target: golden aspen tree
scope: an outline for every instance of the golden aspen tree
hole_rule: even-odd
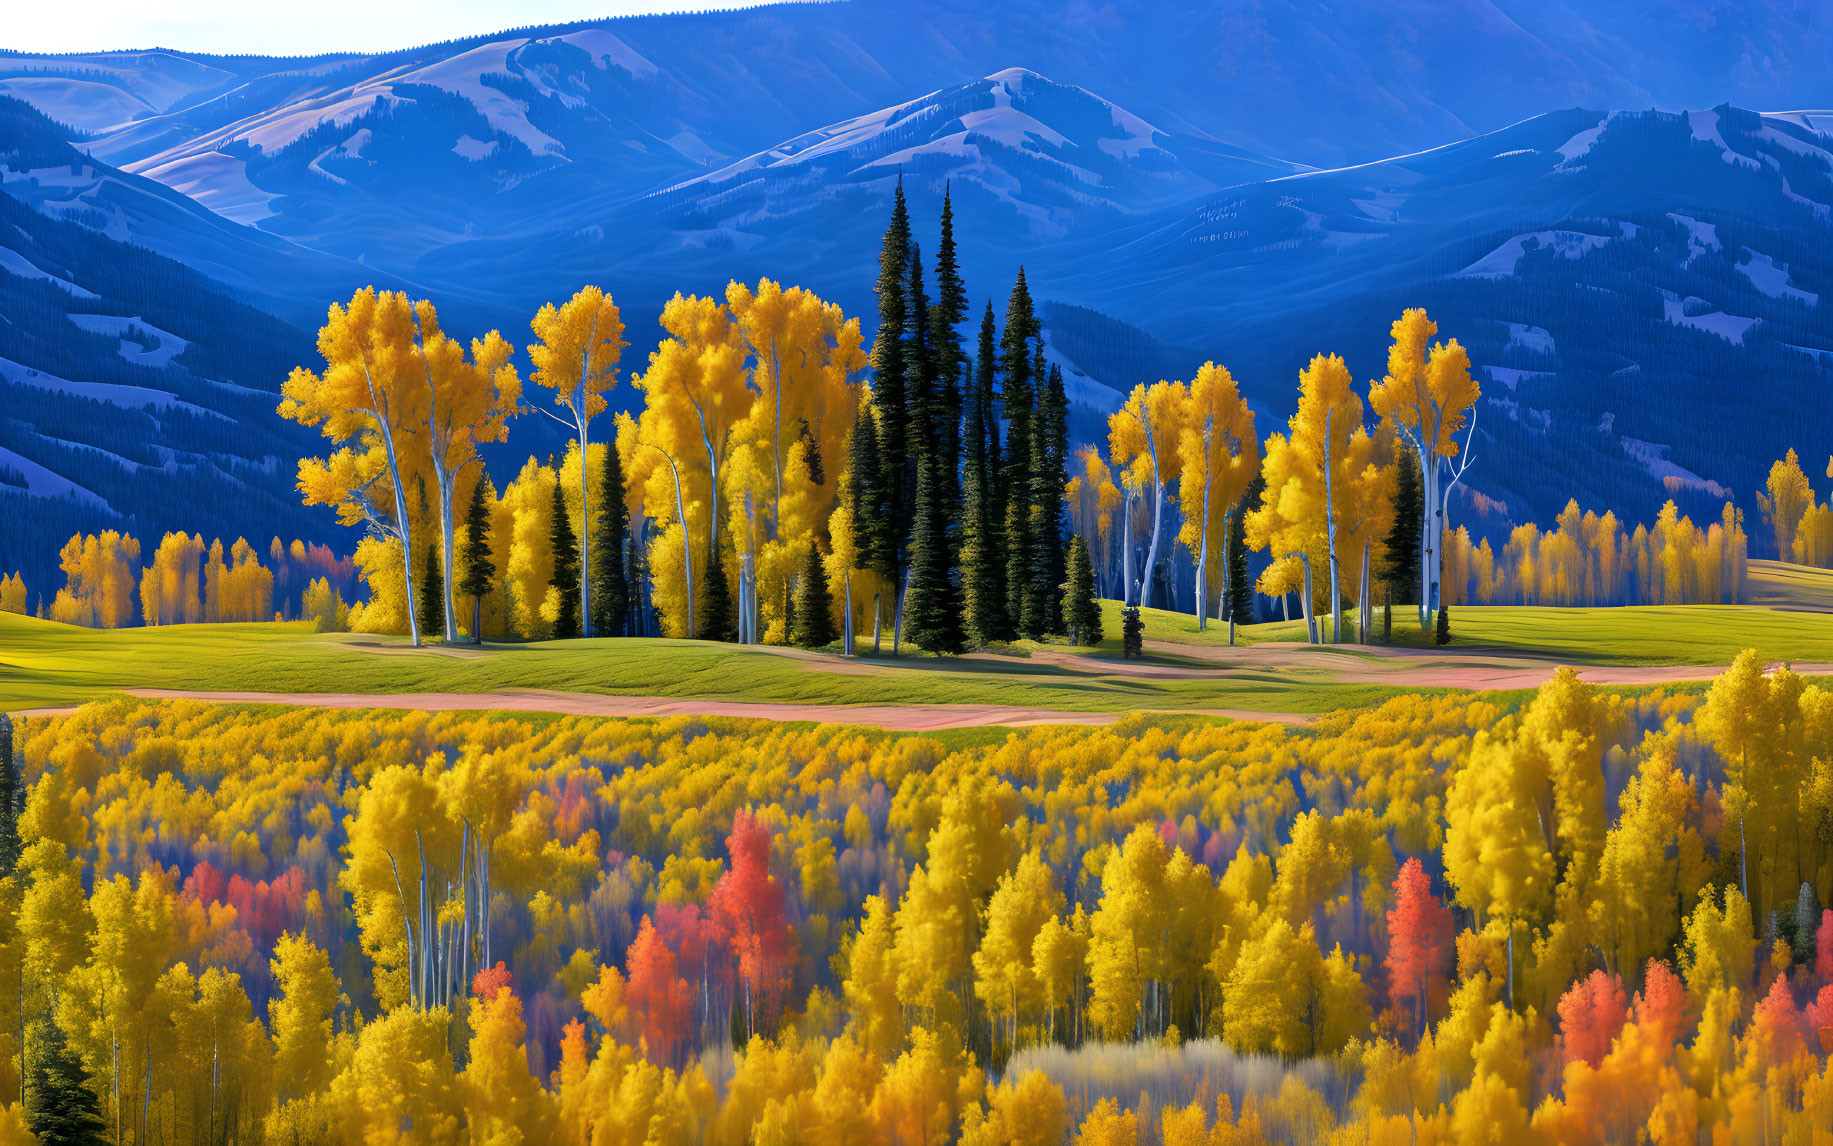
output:
[[[27,590],[23,575],[17,571],[8,576],[0,576],[0,612],[24,614],[28,611]]]
[[[731,445],[732,429],[746,416],[756,397],[748,385],[744,368],[745,351],[737,325],[726,305],[717,299],[677,294],[664,306],[660,323],[668,335],[650,355],[646,371],[631,382],[646,397],[641,419],[648,441],[660,443],[679,462],[688,496],[694,504],[704,503],[705,555],[717,541],[721,467]]]
[[[848,972],[842,987],[853,1018],[853,1037],[869,1052],[881,1057],[891,1055],[902,1042],[903,1024],[899,1008],[893,952],[895,937],[892,906],[882,897],[874,895],[866,897],[860,929],[852,942]]]
[[[1353,453],[1363,457],[1368,435],[1361,428],[1362,404],[1354,392],[1347,367],[1339,356],[1317,355],[1301,373],[1299,409],[1289,420],[1287,435],[1271,434],[1267,441],[1261,470],[1266,483],[1259,506],[1249,512],[1246,523],[1248,542],[1254,549],[1267,549],[1275,561],[1261,577],[1261,592],[1287,592],[1299,571],[1303,574],[1305,616],[1310,641],[1319,642],[1313,615],[1315,596],[1313,562],[1324,561],[1328,580],[1325,595],[1334,616],[1333,640],[1341,640],[1341,584],[1338,533],[1343,509],[1348,505],[1352,439],[1358,444]]]
[[[1086,539],[1094,569],[1098,597],[1111,596],[1108,579],[1113,563],[1113,549],[1115,545],[1115,517],[1123,499],[1119,487],[1114,483],[1112,471],[1096,446],[1083,446],[1077,451],[1076,468],[1065,489],[1072,517],[1072,528]],[[1253,441],[1257,458],[1258,440]]]
[[[414,347],[424,374],[427,395],[424,424],[415,430],[423,435],[437,494],[442,556],[445,639],[449,644],[457,640],[457,613],[453,596],[455,560],[453,499],[458,477],[467,466],[479,460],[478,445],[506,441],[508,420],[516,411],[521,395],[521,380],[511,360],[515,349],[494,329],[480,339],[472,339],[468,358],[463,344],[442,332],[433,302],[424,299],[414,303]]]
[[[1514,933],[1517,925],[1536,916],[1551,901],[1555,872],[1537,797],[1535,770],[1518,743],[1481,731],[1473,741],[1468,758],[1453,777],[1446,801],[1445,871],[1460,903],[1484,919],[1496,919],[1507,927],[1509,996],[1512,1007],[1514,975]]]
[[[278,994],[268,1005],[269,1027],[275,1047],[274,1061],[277,1089],[282,1099],[311,1098],[326,1088],[332,1075],[332,1018],[340,991],[326,953],[304,935],[288,933],[275,944],[270,964]]]
[[[950,1035],[919,1027],[910,1031],[909,1048],[887,1067],[869,1105],[875,1140],[905,1146],[941,1146],[953,1137],[960,1110],[982,1090],[982,1074]]]
[[[1439,329],[1422,308],[1408,309],[1392,326],[1387,372],[1381,381],[1370,385],[1369,403],[1379,417],[1391,419],[1414,447],[1422,471],[1425,512],[1422,542],[1420,621],[1423,627],[1438,606],[1442,550],[1438,543],[1448,527],[1446,515],[1449,496],[1470,463],[1469,450],[1479,386],[1470,374],[1467,353],[1457,341],[1427,344]],[[1454,436],[1470,420],[1471,428],[1461,452]]]
[[[1771,525],[1779,560],[1790,562],[1794,557],[1796,535],[1804,514],[1814,503],[1813,493],[1795,450],[1790,448],[1782,459],[1772,464],[1765,485],[1767,496],[1759,492],[1759,505]]]
[[[1102,871],[1102,899],[1092,916],[1088,956],[1091,991],[1088,1017],[1107,1039],[1163,1033],[1167,1012],[1161,976],[1164,953],[1158,941],[1166,926],[1165,880],[1169,854],[1157,833],[1142,824],[1112,851]]]
[[[1177,539],[1196,555],[1195,610],[1199,629],[1207,629],[1210,538],[1213,531],[1225,540],[1235,509],[1259,468],[1259,445],[1252,414],[1227,368],[1206,361],[1190,385],[1184,420],[1177,443],[1181,463],[1180,502],[1184,509],[1184,522]],[[1226,546],[1224,550],[1224,580],[1226,576]]]
[[[474,1140],[489,1142],[552,1142],[557,1125],[551,1096],[529,1070],[521,1001],[506,987],[499,987],[477,1002],[471,1017],[472,1035],[467,1066],[456,1080],[467,1124]]]
[[[1013,871],[1002,876],[987,905],[985,929],[972,959],[976,977],[975,993],[986,1006],[989,1017],[998,1027],[1008,1052],[1017,1049],[1021,1015],[1042,1005],[1042,989],[1035,974],[1033,949],[1039,931],[1062,911],[1063,897],[1048,866],[1035,851],[1026,853]]]
[[[1070,1128],[1069,1104],[1062,1088],[1041,1070],[1031,1069],[1015,1081],[1008,1077],[996,1087],[988,1085],[984,1109],[978,1105],[969,1108],[964,1119],[961,1146],[1060,1146]]]
[[[1149,605],[1167,489],[1178,484],[1182,469],[1179,438],[1190,396],[1189,388],[1182,382],[1159,381],[1148,388],[1144,383],[1136,386],[1121,409],[1108,418],[1110,455],[1119,468],[1135,471],[1152,485],[1153,501],[1150,536],[1137,595],[1131,583],[1123,587],[1123,604]]]
[[[646,411],[640,420],[621,415],[618,420],[619,453],[629,459],[626,471],[631,486],[642,489],[645,513],[653,524],[647,560],[652,587],[652,600],[662,614],[664,632],[671,637],[691,639],[695,636],[694,611],[698,583],[695,577],[694,539],[702,535],[713,536],[705,523],[712,495],[689,498],[693,440],[683,435],[688,428],[671,419],[655,418]]]
[[[609,408],[605,395],[616,386],[618,363],[626,343],[623,338],[624,326],[614,301],[597,286],[582,287],[565,304],[544,303],[530,324],[537,341],[526,348],[535,368],[531,381],[554,392],[554,405],[568,412],[564,418],[545,407],[535,407],[573,431],[582,453],[590,450],[589,429],[592,419]],[[588,481],[581,497],[582,519],[578,533],[581,571],[589,569],[591,511]],[[590,637],[590,576],[580,576],[580,619]]]
[[[501,504],[506,513],[509,529],[495,528],[493,543],[501,554],[507,541],[507,555],[503,561],[501,579],[507,591],[509,625],[524,638],[543,638],[550,630],[553,612],[546,610],[555,556],[552,551],[552,521],[553,491],[559,475],[554,470],[531,457],[502,493]]]
[[[195,623],[203,618],[200,585],[204,546],[202,536],[190,536],[179,532],[166,534],[155,551],[151,562],[142,572],[140,592],[143,622],[148,626]]]
[[[335,506],[341,525],[366,524],[373,533],[398,544],[406,602],[414,601],[414,528],[410,516],[407,479],[423,472],[427,445],[414,434],[424,422],[428,396],[425,377],[412,353],[414,318],[406,294],[363,287],[345,305],[333,303],[318,336],[318,349],[327,366],[322,375],[297,366],[283,385],[279,414],[302,425],[319,427],[326,438],[344,445],[327,459],[309,458],[299,462],[299,488],[306,504]],[[419,646],[421,637],[411,606],[405,616],[412,644]]]
[[[1095,1104],[1082,1121],[1073,1139],[1073,1146],[1139,1146],[1138,1118],[1134,1110],[1121,1108],[1114,1098],[1104,1098]]]
[[[838,483],[827,476],[839,472],[864,393],[854,380],[868,365],[857,319],[846,319],[840,309],[801,287],[786,288],[766,278],[754,290],[736,281],[727,286],[726,300],[749,354],[750,388],[758,397],[734,431],[736,441],[751,446],[750,482],[740,484],[733,497],[751,496],[740,525],[740,505],[733,505],[734,528],[761,539],[741,554],[741,638],[758,639],[760,606],[781,612],[782,587],[801,569],[807,543],[820,548],[838,502]],[[789,639],[784,618],[774,617],[768,627]],[[759,582],[772,574],[778,591],[767,591]],[[774,567],[768,575],[759,565]]]
[[[115,628],[127,625],[133,616],[132,599],[135,581],[132,567],[140,558],[139,540],[110,529],[98,535],[74,535],[60,551],[60,567],[66,576],[66,586],[58,590],[50,609],[50,619],[63,623],[96,628]]]
[[[1040,988],[1042,1002],[1049,1014],[1048,1029],[1049,1037],[1056,1038],[1056,1013],[1068,1008],[1067,1035],[1072,1042],[1080,1042],[1080,997],[1086,977],[1090,930],[1087,917],[1079,904],[1074,916],[1068,919],[1057,917],[1045,921],[1035,936],[1032,949],[1033,975]]]

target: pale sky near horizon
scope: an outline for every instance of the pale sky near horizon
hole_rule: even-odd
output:
[[[79,3],[47,3],[43,0],[6,0],[7,17],[0,21],[0,49],[48,53],[85,52],[158,47],[212,54],[311,55],[332,52],[378,52],[492,32],[512,27],[656,12],[741,7],[784,0],[383,0],[111,0],[85,0]]]

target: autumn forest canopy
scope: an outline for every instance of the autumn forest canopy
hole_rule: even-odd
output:
[[[1833,690],[1750,651],[1693,683],[1603,687],[1550,664],[1520,692],[1372,687],[1359,707],[1283,723],[1134,711],[1109,724],[909,734],[833,724],[326,709],[122,697],[0,720],[0,1143],[99,1143],[1039,1144],[1828,1142],[1833,1126]],[[536,640],[597,657],[661,656],[671,640],[793,646],[836,673],[908,672],[1038,655],[1166,674],[1201,672],[1156,629],[1206,641],[1212,670],[1283,622],[1309,645],[1449,644],[1465,606],[1568,606],[1605,625],[1615,606],[1749,606],[1751,531],[1794,567],[1833,567],[1833,521],[1792,448],[1772,468],[1752,525],[1729,494],[1697,522],[1674,500],[1644,523],[1574,496],[1553,522],[1487,529],[1479,389],[1466,348],[1418,307],[1392,317],[1381,376],[1365,380],[1325,345],[1298,373],[1291,415],[1270,425],[1221,361],[1131,390],[1091,444],[1073,441],[1072,394],[1019,267],[1001,308],[969,295],[947,196],[930,231],[899,187],[882,244],[871,328],[807,289],[766,279],[667,302],[652,347],[597,285],[538,308],[524,344],[448,331],[432,301],[368,288],[329,306],[314,360],[292,369],[278,410],[327,441],[296,464],[300,499],[361,536],[350,554],[297,540],[77,533],[60,552],[61,587],[0,575],[0,611],[99,629],[306,621],[315,632],[388,634],[362,646],[401,666],[503,655]],[[561,424],[565,451],[490,473],[529,417]],[[1286,649],[1304,673],[1330,660],[1392,661],[1400,649]]]

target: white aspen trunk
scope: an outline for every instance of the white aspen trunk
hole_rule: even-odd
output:
[[[849,569],[844,582],[844,593],[845,607],[843,621],[843,644],[842,655],[851,658],[854,654],[853,640],[854,632],[854,623],[851,574]]]
[[[385,447],[385,456],[393,485],[397,532],[402,544],[406,597],[406,610],[412,646],[419,647],[422,643],[415,607],[417,600],[414,584],[411,532],[407,512],[405,495],[400,478],[399,463],[392,439],[392,433],[386,419],[378,417],[382,424],[382,437]]]
[[[414,966],[414,918],[410,915],[399,873],[398,864],[391,852],[384,852],[390,860],[392,873],[397,886],[398,897],[403,914],[406,950],[405,967],[408,975],[409,999],[410,1006],[416,1002]]]
[[[1156,568],[1156,557],[1162,520],[1163,499],[1164,495],[1163,483],[1159,480],[1156,456],[1154,451],[1153,458],[1154,511],[1152,531],[1142,574],[1142,586],[1139,600],[1135,603],[1143,607],[1150,605],[1150,591]]]
[[[579,536],[580,567],[580,614],[581,634],[586,637],[594,636],[590,607],[590,488],[588,438],[589,417],[576,411],[581,457],[581,524]],[[583,402],[583,378],[580,391]],[[616,448],[612,442],[607,448]]]
[[[882,610],[881,605],[882,593],[875,593],[873,600],[874,636],[873,650],[875,657],[881,653],[882,632]]]
[[[1328,555],[1327,574],[1330,580],[1329,587],[1331,606],[1331,644],[1342,644],[1342,615],[1341,582],[1337,544],[1337,528],[1333,492],[1331,436],[1332,410],[1327,410],[1324,439],[1324,480],[1326,499],[1325,503]]]
[[[1371,630],[1373,616],[1370,594],[1370,546],[1365,543],[1362,554],[1360,586],[1358,598],[1358,619],[1357,642],[1364,645],[1370,644],[1369,634]]]
[[[1431,508],[1435,500],[1438,471],[1435,455],[1430,461],[1423,441],[1420,446],[1422,505],[1422,549],[1419,615],[1422,628],[1430,624],[1432,616],[1436,609],[1436,595],[1438,576],[1435,560],[1437,556],[1437,540],[1433,532],[1435,521]]]
[[[1223,574],[1223,585],[1219,605],[1219,615],[1226,615],[1230,647],[1235,644],[1236,632],[1236,619],[1233,606],[1232,593],[1232,547],[1228,539],[1232,536],[1232,517],[1235,510],[1231,509],[1225,514],[1222,544]]]
[[[1123,580],[1121,598],[1123,606],[1133,605],[1132,597],[1135,581],[1133,574],[1133,555],[1131,539],[1131,505],[1134,495],[1129,489],[1123,499],[1122,516],[1123,521],[1122,570]]]
[[[1300,557],[1304,572],[1304,588],[1301,602],[1302,612],[1306,627],[1308,644],[1321,644],[1318,619],[1313,616],[1313,601],[1314,597],[1312,575],[1308,554],[1301,553]]]

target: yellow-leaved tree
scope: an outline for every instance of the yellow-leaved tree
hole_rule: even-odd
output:
[[[614,300],[595,285],[582,288],[563,304],[544,303],[530,324],[537,341],[527,348],[535,369],[531,381],[554,392],[553,405],[566,411],[566,418],[540,406],[541,411],[574,431],[581,454],[589,459],[589,429],[592,419],[609,407],[605,394],[616,386],[620,356],[627,344],[623,338],[624,326]],[[588,481],[581,489],[581,520],[578,532],[581,571],[590,568],[591,511]],[[580,576],[580,620],[586,636],[591,636],[590,576]]]
[[[740,640],[789,640],[785,602],[790,580],[806,566],[807,545],[832,553],[827,534],[839,499],[837,478],[864,394],[855,379],[868,365],[858,319],[847,319],[840,308],[804,288],[762,279],[755,289],[736,282],[727,285],[726,300],[749,354],[750,389],[757,395],[745,418],[733,428],[734,443],[750,448],[752,458],[746,473],[733,472],[731,524],[740,560]],[[749,493],[751,505],[737,504]]]
[[[1470,374],[1468,354],[1457,341],[1427,344],[1439,329],[1423,308],[1412,308],[1392,324],[1387,374],[1370,387],[1369,403],[1378,415],[1393,421],[1417,453],[1421,467],[1424,513],[1419,614],[1422,627],[1439,604],[1442,560],[1440,541],[1446,527],[1447,498],[1470,464],[1469,447],[1474,431],[1474,409],[1481,390]],[[1461,451],[1454,437],[1469,418],[1472,426]]]
[[[1268,436],[1262,468],[1265,484],[1260,505],[1247,514],[1246,529],[1249,546],[1269,551],[1273,561],[1260,578],[1261,592],[1276,596],[1300,585],[1308,638],[1313,644],[1322,639],[1313,620],[1315,563],[1326,564],[1327,596],[1333,617],[1333,639],[1341,640],[1341,561],[1344,543],[1363,531],[1376,532],[1361,522],[1345,523],[1346,511],[1362,500],[1355,495],[1374,459],[1373,444],[1362,424],[1363,404],[1355,393],[1347,366],[1339,355],[1317,355],[1301,373],[1298,411],[1288,420],[1288,433]]]
[[[442,332],[433,302],[422,300],[415,304],[415,349],[425,376],[427,392],[424,435],[437,497],[442,553],[445,641],[457,641],[458,617],[454,604],[454,491],[460,471],[479,458],[477,445],[506,440],[508,419],[515,413],[521,392],[520,377],[510,360],[515,349],[495,330],[471,342],[469,356],[463,344]]]
[[[1115,466],[1130,474],[1129,488],[1142,488],[1149,482],[1154,495],[1150,536],[1138,594],[1134,596],[1130,544],[1127,551],[1123,603],[1139,605],[1149,604],[1152,578],[1155,569],[1167,487],[1177,484],[1183,469],[1179,438],[1190,397],[1189,388],[1182,382],[1159,381],[1148,388],[1144,383],[1136,386],[1121,409],[1109,417],[1110,456]]]
[[[328,459],[301,459],[298,485],[306,504],[335,506],[342,525],[365,524],[386,546],[398,546],[405,602],[415,601],[411,518],[406,481],[425,472],[417,462],[426,455],[425,443],[415,440],[415,430],[425,424],[428,396],[426,374],[414,352],[415,315],[405,293],[366,288],[356,291],[347,305],[332,303],[318,337],[318,349],[327,366],[321,374],[297,366],[284,384],[279,414],[303,425],[320,427],[324,436],[343,445]],[[404,608],[407,629],[415,646],[422,640],[413,608]],[[379,565],[364,568],[374,594],[386,592],[375,580],[381,574]],[[390,550],[385,556],[392,565],[395,554]]]
[[[1177,440],[1182,472],[1180,495],[1185,517],[1177,539],[1196,556],[1194,609],[1199,629],[1207,628],[1210,538],[1213,531],[1225,539],[1237,505],[1259,469],[1260,453],[1252,414],[1227,368],[1207,361],[1190,385],[1185,421]],[[1227,578],[1225,545],[1223,580]],[[1232,643],[1235,628],[1231,617],[1230,634]]]

